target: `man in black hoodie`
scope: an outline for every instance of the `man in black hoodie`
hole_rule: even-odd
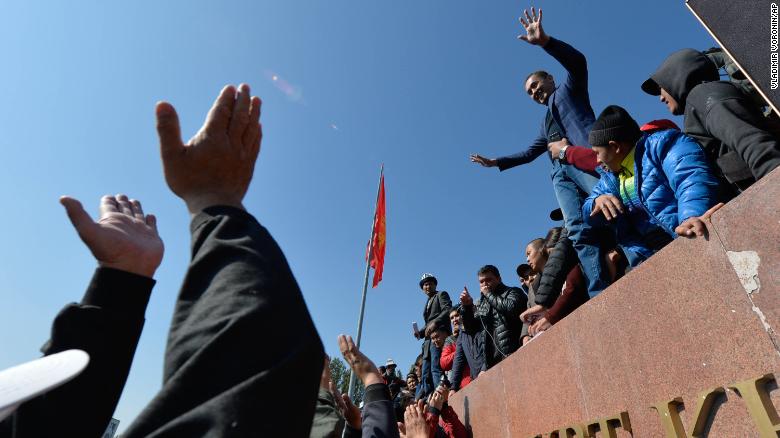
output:
[[[643,91],[659,97],[674,115],[685,115],[684,132],[698,141],[703,147],[711,161],[716,164],[725,180],[741,191],[770,172],[780,164],[780,144],[769,132],[760,111],[738,87],[728,81],[719,81],[719,74],[716,66],[706,55],[693,49],[682,49],[670,55],[642,86]]]

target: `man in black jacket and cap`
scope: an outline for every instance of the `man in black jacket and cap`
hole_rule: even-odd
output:
[[[519,288],[505,286],[502,281],[498,269],[492,265],[485,265],[478,272],[479,283],[482,296],[479,301],[475,304],[466,287],[459,297],[462,305],[463,330],[473,334],[479,331],[484,331],[485,335],[484,344],[484,353],[486,368],[490,368],[518,349],[520,345],[520,337],[522,325],[519,315],[526,308],[527,297]]]
[[[424,273],[421,278],[419,285],[427,297],[426,304],[423,313],[424,323],[424,328],[433,321],[438,325],[449,327],[449,314],[452,309],[452,303],[447,291],[437,291],[438,282],[435,276],[429,273]],[[430,337],[421,332],[414,335],[419,339],[424,339],[422,350],[423,358],[422,376],[420,384],[422,387],[421,395],[428,396],[435,390],[442,373],[440,365],[440,349],[434,348],[431,344]]]
[[[737,86],[727,81],[719,81],[719,74],[716,66],[705,54],[693,49],[683,49],[671,54],[651,76],[642,85],[642,89],[649,94],[657,96],[674,115],[685,115],[684,133],[696,139],[703,147],[711,161],[716,164],[725,180],[741,191],[769,173],[780,164],[780,146],[776,138],[770,133],[760,110]]]

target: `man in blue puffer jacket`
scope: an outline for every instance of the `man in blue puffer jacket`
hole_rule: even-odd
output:
[[[593,226],[604,224],[605,220],[615,226],[618,240],[626,253],[631,266],[636,266],[678,236],[692,237],[705,235],[706,227],[702,219],[716,210],[718,182],[699,144],[692,138],[673,128],[643,135],[634,119],[623,108],[614,105],[606,108],[597,118],[589,135],[589,141],[602,167],[600,180],[583,205],[583,214]]]

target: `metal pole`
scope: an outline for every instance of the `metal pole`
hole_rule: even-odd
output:
[[[357,336],[356,343],[357,348],[359,349],[361,344],[362,330],[364,315],[370,264],[370,254],[372,249],[374,237],[376,218],[376,202],[375,205],[375,210],[372,221],[371,238],[369,242],[368,252],[369,256],[366,262],[366,267],[365,272],[360,311],[359,315]],[[351,369],[348,390],[348,396],[352,399],[354,394],[355,386],[355,375],[354,370]],[[383,172],[383,164],[380,170],[380,176],[376,198],[378,203]]]

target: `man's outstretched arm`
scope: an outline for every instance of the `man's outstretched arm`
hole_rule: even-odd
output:
[[[532,144],[525,150],[515,154],[494,159],[487,158],[478,154],[471,154],[470,160],[485,167],[497,167],[502,171],[521,165],[526,164],[534,160],[541,155],[547,152],[547,139],[542,131],[535,139]]]
[[[41,349],[47,355],[78,348],[88,353],[91,359],[85,370],[73,380],[22,405],[15,414],[0,426],[0,437],[28,438],[33,437],[65,436],[94,437],[101,436],[106,429],[123,390],[144,323],[144,313],[155,282],[152,278],[162,259],[163,244],[157,232],[155,216],[144,214],[140,202],[118,195],[101,198],[100,219],[95,223],[84,210],[80,202],[65,196],[61,201],[78,234],[96,258],[99,265],[80,303],[69,304],[57,315],[52,326],[51,338]]]
[[[261,140],[259,97],[250,97],[249,86],[225,87],[215,102],[203,127],[187,145],[182,142],[176,112],[170,104],[160,103],[157,107],[158,130],[165,178],[172,191],[184,200],[191,215],[192,259],[178,298],[168,339],[162,389],[126,432],[126,437],[157,436],[307,436],[310,429],[324,356],[323,349],[299,288],[280,249],[266,229],[244,210],[242,202],[251,180]],[[289,421],[291,411],[295,413],[296,421]]]

